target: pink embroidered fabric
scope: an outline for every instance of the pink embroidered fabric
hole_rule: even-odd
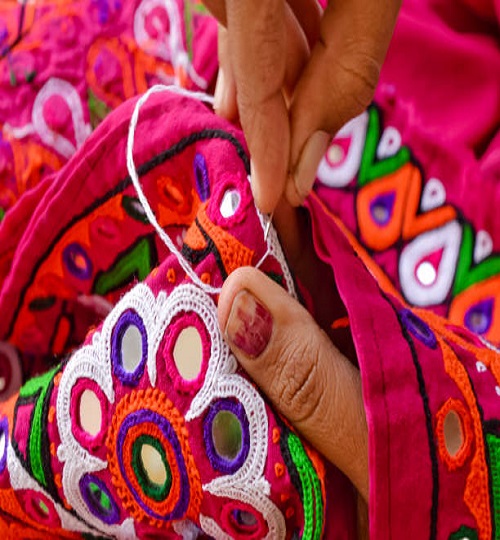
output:
[[[141,110],[133,154],[144,191],[157,218],[198,277],[189,277],[149,224],[128,176],[124,152],[134,100],[118,104],[146,88],[136,84],[139,65],[151,66],[145,87],[163,79],[161,69],[190,88],[200,88],[198,76],[211,81],[215,70],[215,26],[196,4],[144,1],[124,5],[93,0],[77,12],[61,3],[31,6],[24,15],[31,29],[21,43],[4,54],[1,106],[7,164],[16,144],[25,145],[26,156],[56,156],[50,167],[25,166],[31,180],[16,192],[12,161],[4,184],[12,191],[1,226],[0,355],[0,529],[11,538],[44,538],[50,530],[69,538],[104,535],[119,538],[171,537],[356,539],[353,491],[344,477],[323,462],[268,405],[238,367],[219,334],[214,316],[218,286],[235,267],[262,262],[261,269],[294,294],[295,284],[274,234],[264,243],[265,218],[257,213],[250,199],[247,150],[241,133],[194,99],[165,94],[153,95]],[[498,216],[500,161],[500,92],[499,1],[405,1],[373,104],[337,134],[319,167],[314,191],[307,201],[317,253],[329,264],[347,312],[360,367],[369,428],[370,502],[370,538],[489,539],[498,537],[500,500],[500,436],[498,413],[500,387],[500,225]],[[53,139],[42,138],[31,113],[53,76],[65,80],[66,54],[60,46],[43,47],[67,34],[45,30],[53,21],[69,30],[75,23],[92,76],[80,66],[68,79],[79,95],[76,106],[88,126],[92,108],[106,117],[90,136],[90,127],[80,142],[65,132],[67,121],[52,122],[72,99],[59,88],[40,110]],[[21,6],[4,2],[6,45],[16,34]],[[158,27],[183,47],[176,60],[165,60]],[[44,70],[19,68],[13,59],[26,50]],[[128,94],[115,82],[129,73],[135,82]],[[25,100],[19,109],[12,108],[13,82],[24,87],[14,95]],[[67,156],[56,145],[70,141]],[[141,23],[150,37],[141,41]]]

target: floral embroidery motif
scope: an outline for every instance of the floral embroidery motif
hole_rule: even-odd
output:
[[[360,255],[369,250],[363,259],[373,258],[382,265],[376,274],[386,281],[388,275],[408,303],[422,307],[430,307],[442,314],[444,309],[452,322],[462,325],[494,342],[500,341],[500,302],[498,281],[500,272],[500,258],[493,250],[493,244],[489,233],[483,230],[475,232],[472,225],[457,209],[447,202],[446,190],[442,182],[436,178],[425,180],[419,164],[403,141],[402,135],[393,125],[382,126],[382,115],[374,105],[343,127],[333,140],[320,165],[317,174],[317,194],[329,197],[325,189],[340,190],[343,203],[339,208],[339,214],[349,230],[351,240]],[[352,193],[354,218],[347,214],[345,200]],[[335,209],[335,196],[332,200]]]

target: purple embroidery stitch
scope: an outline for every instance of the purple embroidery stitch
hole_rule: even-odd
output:
[[[70,272],[72,274],[79,279],[83,280],[88,279],[92,276],[93,270],[92,262],[83,247],[77,243],[72,243],[64,248],[62,255],[64,264]],[[83,267],[78,263],[83,262]]]
[[[0,421],[0,437],[4,437],[4,449],[2,455],[0,455],[0,473],[2,473],[5,469],[7,461],[7,454],[9,437],[8,422],[7,418],[3,417]]]
[[[206,162],[203,156],[199,153],[196,153],[194,160],[194,170],[196,182],[196,187],[199,195],[202,202],[205,202],[210,196],[210,184],[209,180],[207,167]]]
[[[464,317],[464,323],[466,327],[475,333],[479,334],[483,334],[487,333],[492,324],[494,299],[492,298],[488,298],[475,304],[468,309]]]
[[[120,516],[118,507],[106,486],[99,478],[91,474],[85,474],[81,479],[79,483],[80,491],[84,500],[92,514],[105,523],[111,525],[118,523]],[[101,492],[108,498],[110,505],[110,509],[103,506],[96,493],[92,491],[91,486],[92,484],[96,485]]]
[[[113,372],[125,386],[135,387],[143,375],[147,359],[147,355],[148,345],[146,328],[140,316],[134,310],[128,310],[123,313],[113,329],[111,337],[111,358],[113,366]],[[122,345],[123,339],[126,331],[130,326],[134,326],[139,330],[142,340],[141,360],[134,371],[130,372],[126,370],[123,364]]]
[[[217,401],[211,405],[207,415],[204,421],[204,436],[206,451],[213,468],[227,474],[233,474],[241,467],[247,458],[250,446],[249,423],[244,408],[241,403],[237,403],[226,399]],[[242,429],[242,439],[240,451],[236,457],[232,460],[226,458],[218,454],[215,447],[212,435],[212,429],[213,423],[217,415],[220,411],[228,411],[235,415],[239,422]]]
[[[414,314],[413,312],[407,309],[402,309],[400,312],[401,319],[403,323],[414,336],[427,346],[433,349],[437,347],[437,340],[434,334],[428,325]]]
[[[374,221],[379,225],[386,225],[389,221],[392,215],[395,199],[395,193],[393,192],[378,195],[370,204],[370,213]]]
[[[161,520],[166,521],[178,519],[182,518],[187,510],[189,503],[190,494],[189,483],[189,477],[183,457],[181,447],[175,430],[167,419],[155,412],[147,409],[142,409],[131,414],[125,419],[120,427],[117,439],[116,452],[121,473],[131,493],[136,501],[147,514]],[[176,456],[178,469],[180,477],[181,490],[178,502],[170,513],[165,515],[160,515],[155,512],[141,499],[140,494],[136,491],[127,475],[123,461],[123,450],[126,436],[129,429],[143,423],[153,423],[158,427],[171,445]]]

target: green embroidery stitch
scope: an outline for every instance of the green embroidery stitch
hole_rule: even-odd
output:
[[[201,2],[198,2],[193,5],[193,11],[198,14],[203,15],[210,16],[210,12],[209,11]]]
[[[111,108],[104,102],[97,97],[92,91],[93,90],[88,89],[88,96],[87,103],[89,110],[90,122],[93,130],[95,129],[107,115],[111,112]]]
[[[193,59],[193,22],[191,0],[186,0],[184,3],[185,8],[184,11],[185,27],[187,47],[188,57],[191,63]]]
[[[464,223],[462,239],[453,289],[453,296],[457,295],[474,284],[499,274],[500,272],[500,256],[493,256],[481,261],[478,265],[474,265],[473,261],[474,239],[474,235],[472,227],[469,223]]]
[[[358,185],[363,186],[381,177],[386,176],[394,172],[407,163],[410,159],[410,150],[403,145],[396,154],[387,158],[377,161],[376,153],[380,138],[380,120],[378,110],[373,106],[368,109],[369,117],[364,148],[358,175]]]
[[[147,217],[144,212],[141,204],[138,198],[128,196],[124,195],[122,198],[122,206],[128,215],[134,219],[140,222],[145,224],[149,224]]]
[[[302,486],[304,513],[304,528],[302,540],[320,540],[323,528],[323,514],[324,510],[322,493],[320,481],[312,464],[302,444],[297,436],[290,432],[288,439],[288,447],[294,463],[297,468]]]
[[[25,73],[25,79],[27,83],[31,83],[33,82],[35,78],[37,73],[36,70],[32,70]]]
[[[131,465],[136,474],[137,479],[145,494],[152,499],[158,502],[164,501],[170,491],[172,480],[171,472],[166,455],[165,451],[157,439],[148,435],[142,435],[133,443],[132,457],[132,461]],[[166,481],[162,484],[157,484],[150,480],[149,475],[144,466],[141,455],[144,445],[148,445],[152,447],[159,453],[166,472]]]
[[[129,283],[136,277],[139,281],[143,281],[151,271],[154,265],[155,254],[154,253],[154,248],[147,237],[142,239],[129,251],[122,254],[108,271],[97,275],[94,286],[94,292],[100,295],[104,295]]]
[[[10,68],[9,71],[9,77],[10,83],[12,87],[16,87],[17,85],[17,78],[15,73],[13,69]]]
[[[96,484],[92,481],[89,485],[89,489],[93,495],[94,499],[101,507],[103,509],[108,513],[111,511],[112,507],[111,501],[107,494]]]
[[[48,488],[48,483],[44,464],[43,439],[46,434],[47,413],[46,408],[47,403],[50,396],[50,391],[54,377],[60,369],[59,365],[43,375],[29,380],[21,389],[18,398],[29,401],[35,401],[32,423],[29,434],[29,459],[33,476],[45,487]]]
[[[267,272],[266,275],[271,279],[281,286],[284,286],[284,281],[282,277],[282,276],[277,273],[273,272]]]
[[[492,486],[491,487],[493,498],[493,517],[495,533],[494,540],[500,540],[500,438],[488,432],[485,437],[489,453],[490,461],[490,473]]]
[[[453,533],[449,536],[449,540],[478,540],[478,535],[475,530],[465,526],[461,526],[457,531]]]

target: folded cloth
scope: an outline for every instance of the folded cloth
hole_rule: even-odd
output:
[[[241,134],[198,101],[173,94],[152,95],[143,107],[135,135],[134,156],[143,189],[163,231],[171,236],[166,249],[146,219],[126,172],[124,143],[134,102],[126,103],[107,118],[50,186],[33,215],[20,247],[40,246],[30,255],[31,263],[19,273],[17,252],[5,305],[12,308],[11,342],[21,337],[23,348],[49,352],[55,343],[77,342],[81,309],[67,310],[82,295],[116,295],[131,285],[139,271],[150,275],[120,298],[103,323],[89,332],[82,346],[47,373],[31,380],[1,408],[0,520],[13,535],[22,523],[40,532],[102,534],[120,538],[178,537],[191,539],[203,533],[211,537],[286,538],[319,538],[323,531],[325,507],[324,469],[321,460],[270,407],[241,370],[220,333],[216,312],[217,296],[225,276],[241,265],[256,265],[294,296],[296,288],[273,229],[265,241],[266,219],[254,207],[249,180],[249,162]]]

